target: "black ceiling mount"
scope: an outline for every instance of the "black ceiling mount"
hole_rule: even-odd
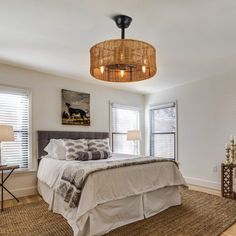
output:
[[[121,38],[124,39],[125,37],[125,28],[128,28],[132,20],[132,18],[128,16],[124,15],[116,15],[111,18],[115,21],[115,22],[117,26],[117,27],[121,29]]]

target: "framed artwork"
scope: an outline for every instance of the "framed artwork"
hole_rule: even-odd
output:
[[[77,92],[68,90],[62,89],[61,93],[62,99],[62,124],[69,125],[80,125],[89,126],[90,124],[90,94],[86,93]]]

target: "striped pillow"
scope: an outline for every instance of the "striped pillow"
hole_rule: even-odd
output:
[[[101,159],[105,159],[109,158],[110,154],[108,152],[104,151],[90,151],[86,152],[79,152],[78,156],[78,160],[82,161],[97,160]]]
[[[66,139],[63,141],[66,149],[66,160],[78,160],[78,156],[80,152],[87,152],[88,150],[88,143],[86,139],[82,139],[74,140],[70,139]]]
[[[105,151],[109,153],[111,153],[111,150],[109,144],[109,138],[105,138],[107,139],[92,139],[88,140],[88,150],[91,151]]]

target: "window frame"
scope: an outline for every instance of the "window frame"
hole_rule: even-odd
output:
[[[28,111],[29,117],[29,121],[28,128],[29,126],[28,137],[28,144],[29,148],[28,153],[29,151],[28,162],[28,168],[20,168],[15,171],[16,173],[19,172],[30,172],[34,171],[34,167],[33,156],[33,146],[32,123],[32,93],[31,89],[22,87],[11,86],[2,84],[0,84],[0,92],[3,91],[9,92],[22,94],[23,93],[27,94],[29,101],[29,106]]]
[[[149,140],[149,154],[151,157],[153,152],[152,147],[152,139],[155,134],[174,134],[174,160],[178,161],[178,104],[176,99],[175,101],[171,102],[163,103],[158,105],[152,106],[150,107],[149,112],[149,129],[150,127],[149,133],[150,131]],[[176,119],[175,118],[176,131],[174,132],[167,132],[153,133],[152,130],[152,111],[155,110],[167,108],[169,108],[170,107],[175,107]]]
[[[140,109],[139,107],[134,105],[135,106],[123,104],[121,103],[109,102],[109,127],[110,145],[113,153],[114,148],[113,141],[113,135],[116,134],[127,135],[128,133],[117,132],[113,132],[113,115],[112,110],[114,106],[120,107],[120,108],[124,107],[124,108],[132,110],[132,108],[138,111],[139,112],[138,121],[138,130],[142,131],[141,130],[141,114]],[[138,155],[142,154],[141,153],[141,140],[138,140]],[[130,155],[134,155],[136,154],[132,154]]]

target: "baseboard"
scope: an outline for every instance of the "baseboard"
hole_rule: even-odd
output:
[[[33,187],[30,187],[18,189],[11,190],[12,194],[16,196],[17,197],[21,197],[33,195],[38,194],[37,189],[37,187],[35,186],[31,186]],[[13,198],[10,194],[5,191],[4,192],[4,200],[12,199]],[[0,199],[1,201],[1,196]]]
[[[221,186],[219,182],[215,182],[202,179],[198,178],[188,177],[184,177],[186,181],[188,184],[198,186],[212,189],[219,190],[221,189]]]
[[[188,184],[190,190],[193,190],[202,192],[215,195],[220,196],[221,196],[221,191],[219,190],[206,187],[205,187],[194,185],[189,184],[189,186]]]

